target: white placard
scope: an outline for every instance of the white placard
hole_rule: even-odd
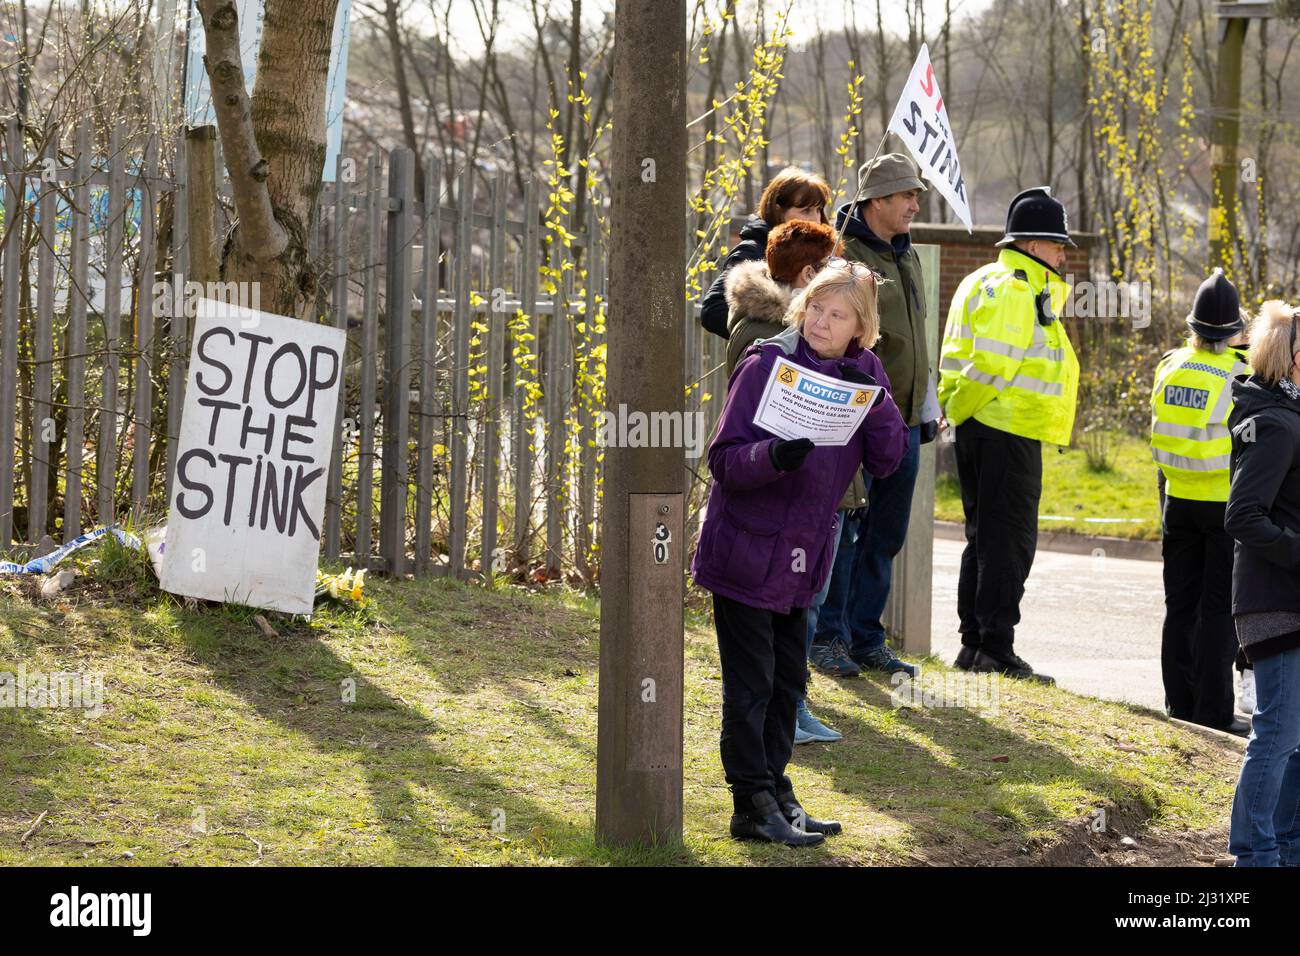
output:
[[[201,298],[198,302],[161,573],[161,587],[171,593],[308,615],[313,607],[320,534],[346,337],[342,330]]]
[[[847,444],[873,405],[880,386],[860,385],[818,373],[778,358],[767,380],[753,423],[780,437],[788,439],[809,438],[818,446],[842,446]]]
[[[926,44],[922,44],[887,129],[898,135],[921,168],[923,176],[935,186],[970,232],[972,227],[968,196],[954,137]]]

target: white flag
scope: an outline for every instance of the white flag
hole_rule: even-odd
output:
[[[899,136],[921,168],[922,174],[945,198],[970,232],[972,227],[968,198],[954,139],[944,103],[929,55],[927,45],[923,43],[887,129]]]

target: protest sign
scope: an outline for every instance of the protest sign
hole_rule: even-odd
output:
[[[753,423],[782,438],[810,438],[817,446],[841,446],[847,444],[874,402],[880,386],[859,385],[808,370],[779,358],[767,380]]]
[[[973,229],[968,197],[954,138],[937,80],[930,59],[927,46],[922,44],[887,129],[898,135],[921,168],[922,175],[942,194],[969,232]]]
[[[312,612],[320,532],[346,337],[342,330],[201,298],[198,303],[162,564],[161,587],[173,593],[295,613]]]

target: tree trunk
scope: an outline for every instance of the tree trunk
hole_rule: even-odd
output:
[[[237,14],[234,0],[197,0],[207,39],[205,62],[238,218],[223,255],[220,273],[224,281],[257,282],[263,310],[306,319],[313,308],[316,278],[308,247],[326,149],[324,119],[328,65],[337,0],[267,0],[255,86],[250,100],[244,87]]]

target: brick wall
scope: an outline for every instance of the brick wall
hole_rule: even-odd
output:
[[[1004,234],[1003,227],[987,226],[976,226],[970,235],[964,227],[945,224],[913,223],[911,233],[913,242],[940,245],[940,258],[939,295],[942,321],[957,287],[965,276],[996,258],[999,251],[995,244]],[[1090,257],[1097,238],[1094,233],[1082,233],[1071,236],[1079,247],[1067,249],[1067,262],[1064,272],[1080,279],[1090,274]]]

